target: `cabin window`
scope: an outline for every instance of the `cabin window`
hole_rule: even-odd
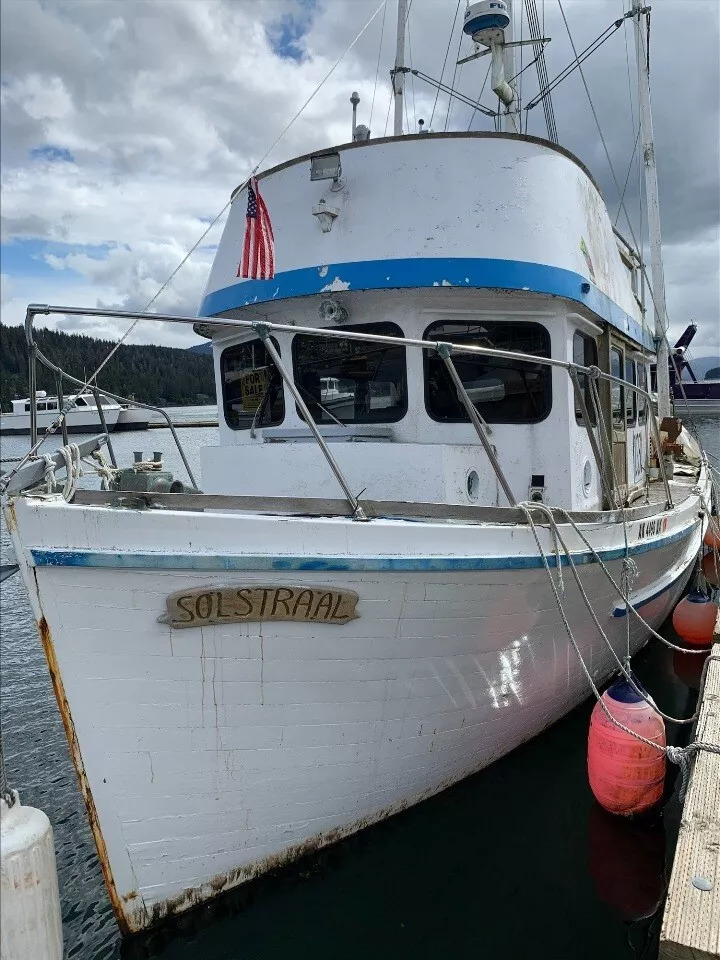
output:
[[[624,402],[624,387],[620,384],[611,382],[611,397],[612,419],[613,426],[617,428],[623,428],[625,420]],[[613,347],[610,352],[610,370],[611,376],[623,379],[623,357],[620,349]]]
[[[295,381],[315,421],[323,424],[340,423],[386,423],[400,421],[407,411],[407,384],[405,346],[316,336],[296,335],[293,341],[293,357]],[[396,324],[386,322],[343,327],[346,331],[377,335],[403,337],[403,331]]]
[[[74,402],[77,407],[84,407],[88,406],[87,402],[86,401],[83,397],[77,397]]]
[[[30,410],[30,403],[26,403],[25,406],[25,412],[29,412]]]
[[[231,428],[236,430],[277,425],[283,421],[285,413],[282,378],[261,340],[255,339],[225,348],[220,359],[220,370],[225,421]],[[272,342],[279,353],[279,347],[273,338]]]
[[[38,402],[36,405],[38,411],[45,411],[47,408],[47,404],[44,402]]]
[[[465,388],[480,415],[489,423],[536,423],[548,417],[552,406],[551,368],[544,364],[478,355],[454,353],[452,359]],[[432,324],[424,333],[424,339],[462,344],[550,357],[550,335],[542,325],[530,322],[512,322],[448,320]],[[426,349],[425,354],[425,400],[428,413],[432,419],[443,422],[468,422],[469,418],[451,380],[442,358]]]
[[[637,394],[633,390],[625,388],[626,396],[625,404],[626,412],[626,424],[629,426],[634,426],[637,418]],[[631,384],[636,385],[637,381],[636,368],[635,362],[630,359],[626,359],[625,364],[625,380]]]
[[[595,340],[589,335],[576,331],[573,338],[573,363],[586,367],[597,365],[597,345]],[[591,426],[596,426],[596,416],[591,391],[589,378],[584,374],[578,374],[578,379],[590,420]],[[583,416],[577,398],[575,398],[575,416],[578,423],[583,423]]]

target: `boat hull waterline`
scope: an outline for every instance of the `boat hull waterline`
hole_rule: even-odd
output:
[[[59,498],[13,500],[5,509],[40,631],[115,912],[123,932],[135,932],[412,805],[480,769],[540,732],[588,696],[587,682],[568,640],[535,542],[529,529],[511,526],[282,517],[69,506]],[[696,495],[680,506],[628,527],[629,550],[640,571],[632,592],[647,622],[657,628],[687,584],[702,536]],[[187,597],[230,595],[233,590],[287,597],[293,591],[357,593],[357,617],[331,624],[327,603],[312,622],[289,619],[235,622],[227,605],[218,612],[222,622],[176,629],[166,621],[166,598],[186,594],[182,609],[198,610]],[[618,657],[625,655],[629,621],[631,654],[646,642],[647,633],[634,616],[628,620],[601,568],[567,525],[563,529],[592,603]],[[596,684],[607,679],[618,666],[593,624],[569,569],[563,568],[562,599],[576,638]],[[583,524],[585,534],[619,583],[624,547],[622,524]],[[203,600],[201,614],[218,618],[217,601]],[[552,565],[552,541],[547,529],[538,530]],[[370,546],[383,543],[383,554],[371,553]]]

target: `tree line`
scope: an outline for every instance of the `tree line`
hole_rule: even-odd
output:
[[[122,344],[99,375],[98,388],[146,403],[170,406],[192,405],[213,402],[215,397],[212,355],[188,350],[152,345],[128,345]],[[71,334],[38,328],[34,333],[39,350],[50,360],[75,377],[83,380],[94,372],[112,349],[114,343],[78,334]],[[28,397],[28,355],[23,327],[0,325],[0,402],[4,410],[11,409],[10,400]],[[55,374],[37,362],[37,389],[56,395],[57,389]],[[65,394],[72,392],[72,386],[65,380],[62,386]]]

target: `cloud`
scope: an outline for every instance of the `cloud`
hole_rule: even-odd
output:
[[[12,267],[3,283],[3,321],[19,323],[29,300],[140,308],[155,294],[242,181],[377,8],[379,0],[130,0],[4,0],[1,7],[2,237]],[[718,169],[718,4],[709,0],[694,3],[688,19],[685,0],[665,0],[652,15],[653,99],[666,256],[667,287],[674,334],[692,316],[699,322],[696,352],[717,343],[720,192]],[[350,139],[350,91],[361,93],[358,121],[369,124],[375,137],[391,128],[389,70],[394,50],[394,2],[387,4],[263,165]],[[627,178],[625,205],[637,224],[642,185],[630,160],[638,117],[634,93],[632,28],[624,24],[583,67],[621,190]],[[482,60],[456,69],[458,28],[450,35],[453,4],[413,0],[407,49],[408,63],[438,78],[448,51],[444,79],[475,100],[487,70]],[[620,199],[577,71],[552,94],[561,141],[593,170],[614,217]],[[416,77],[407,82],[407,128],[415,130],[420,116],[434,129],[490,129],[491,121],[461,105],[449,106],[446,96]],[[158,299],[155,308],[191,314],[198,308],[222,220]],[[578,51],[621,15],[621,0],[567,0],[564,4]],[[572,60],[572,49],[557,4],[545,4],[544,34],[554,37],[546,50],[551,78]],[[134,336],[162,342],[192,341],[189,330],[139,325]],[[528,114],[528,132],[544,135],[543,110],[540,106]],[[525,102],[538,90],[533,66],[522,74]],[[65,328],[87,330],[93,324],[66,317]],[[123,327],[106,322],[104,335]],[[682,50],[676,35],[682,17]],[[693,50],[691,68],[682,51]],[[523,66],[532,55],[522,47]],[[486,87],[483,102],[494,105]],[[622,214],[618,226],[629,232]]]

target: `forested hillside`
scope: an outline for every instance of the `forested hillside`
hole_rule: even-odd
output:
[[[150,345],[122,345],[99,376],[99,387],[142,402],[174,406],[213,402],[215,396],[212,356],[187,350]],[[77,378],[91,375],[113,347],[113,343],[81,335],[39,329],[34,332],[39,349],[52,361]],[[10,409],[10,400],[28,396],[27,352],[23,328],[0,325],[0,401],[4,410]],[[37,363],[37,388],[54,394],[56,390],[55,375]],[[66,382],[64,388],[66,394],[71,389]]]

